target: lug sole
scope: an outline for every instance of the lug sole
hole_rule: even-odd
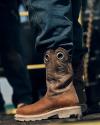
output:
[[[70,118],[71,116],[75,116],[75,117],[77,120],[81,118],[82,114],[81,107],[79,106],[75,106],[71,107],[67,107],[54,110],[50,111],[49,112],[37,115],[22,115],[16,114],[15,116],[15,120],[20,121],[35,121],[40,120],[47,119],[53,116],[56,116],[57,115],[59,119],[64,118]]]

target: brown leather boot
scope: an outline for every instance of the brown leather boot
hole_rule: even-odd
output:
[[[21,121],[34,121],[38,120],[47,119],[52,116],[58,116],[58,118],[69,118],[74,115],[79,117],[83,114],[81,114],[81,109],[76,91],[73,85],[73,72],[70,57],[67,51],[64,49],[60,47],[58,49],[54,50],[48,50],[45,55],[44,58],[44,62],[46,66],[46,75],[47,91],[44,97],[37,102],[33,104],[24,106],[18,108],[15,117],[15,119]]]

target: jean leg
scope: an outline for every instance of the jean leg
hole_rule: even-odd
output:
[[[70,49],[72,49],[73,45],[73,33],[72,13],[72,8],[71,1],[69,0],[32,0],[28,2],[29,9],[29,13],[31,24],[32,22],[33,35],[36,35],[36,47],[39,51],[43,52],[47,50],[48,49],[53,48],[62,47],[69,50]]]

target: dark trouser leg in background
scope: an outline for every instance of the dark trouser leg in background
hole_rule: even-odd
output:
[[[13,9],[11,9],[11,10],[6,7],[3,6],[3,8],[0,8],[0,18],[1,16],[2,20],[0,20],[0,50],[2,57],[2,66],[4,67],[5,73],[6,76],[9,82],[13,88],[14,93],[13,96],[13,101],[15,106],[16,106],[20,103],[24,103],[28,104],[32,103],[32,91],[31,84],[29,78],[28,73],[24,64],[23,60],[21,56],[21,47],[19,37],[19,29],[20,25],[19,24],[19,20],[18,13]]]
[[[72,58],[73,40],[73,20],[74,22],[72,15],[72,2],[69,0],[50,0],[52,1],[46,0],[32,0],[31,3],[29,1],[30,20],[32,23],[33,35],[36,34],[36,44],[37,50],[41,52],[43,54],[44,52],[44,62],[46,66],[46,75],[47,91],[44,97],[37,102],[31,105],[20,107],[18,108],[16,116],[16,120],[22,121],[27,120],[32,120],[33,121],[38,120],[47,119],[51,116],[57,115],[60,118],[68,118],[72,115],[76,115],[80,117],[81,115],[81,109],[77,95],[76,91],[73,84],[73,75],[72,62]],[[26,118],[25,116],[27,116],[27,119]]]
[[[72,2],[72,13],[73,17],[72,15],[73,19],[73,40],[74,44],[73,53],[73,57],[72,61],[73,59],[72,63],[73,62],[74,78],[74,84],[78,94],[80,101],[80,103],[82,106],[83,111],[87,110],[86,109],[86,101],[85,86],[83,80],[84,65],[83,58],[84,54],[84,50],[82,45],[83,43],[82,28],[79,22],[78,21],[80,9],[82,4],[82,0],[77,0],[77,3],[75,0],[71,0]]]
[[[5,74],[7,78],[13,89],[13,102],[15,106],[15,108],[18,104],[23,103],[28,104],[32,103],[32,99],[31,95],[32,97],[31,88],[32,90],[31,85],[29,78],[29,77],[26,70],[25,65],[23,65],[23,62],[21,57],[20,54],[19,54],[15,51],[10,51],[12,52],[8,52],[4,54],[2,60],[3,60],[2,63],[5,70]]]

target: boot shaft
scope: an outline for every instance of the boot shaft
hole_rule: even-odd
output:
[[[46,66],[46,77],[47,89],[47,93],[50,95],[56,95],[64,92],[68,89],[67,86],[71,83],[72,83],[73,76],[73,72],[71,62],[71,58],[66,50],[60,47],[58,49],[54,50],[48,50],[45,55],[44,58],[44,62]]]

